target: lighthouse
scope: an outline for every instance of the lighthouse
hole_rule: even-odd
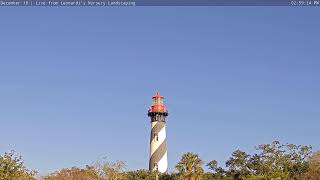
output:
[[[151,107],[148,111],[148,116],[150,117],[151,121],[151,128],[150,145],[150,149],[149,170],[152,171],[157,171],[162,173],[166,173],[168,168],[167,155],[166,133],[166,117],[168,116],[168,112],[165,106],[163,101],[164,97],[159,94],[159,92],[157,92],[155,96],[152,97],[153,101],[153,103]]]

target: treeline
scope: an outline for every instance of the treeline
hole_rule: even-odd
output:
[[[146,170],[126,171],[126,164],[122,161],[111,162],[103,161],[99,161],[91,165],[84,168],[75,167],[62,169],[46,176],[39,177],[36,172],[26,168],[21,157],[16,155],[13,151],[0,156],[0,180],[33,180],[37,179],[44,180],[153,180],[157,179],[162,180],[320,180],[320,152],[312,153],[312,147],[308,146],[289,144],[282,144],[277,141],[275,141],[270,144],[263,144],[256,147],[256,153],[250,154],[240,150],[234,151],[231,156],[226,162],[224,167],[219,166],[216,160],[212,160],[205,163],[198,154],[190,152],[183,154],[180,160],[175,167],[175,171],[171,173],[163,174]]]

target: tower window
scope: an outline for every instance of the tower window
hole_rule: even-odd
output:
[[[156,163],[154,163],[154,170],[158,171],[158,164]]]
[[[158,141],[158,133],[154,133],[154,138],[153,136],[154,140],[154,141]]]

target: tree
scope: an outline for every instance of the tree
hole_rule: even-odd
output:
[[[36,179],[34,177],[36,173],[35,171],[31,171],[27,169],[24,165],[24,161],[23,161],[21,156],[17,156],[15,153],[15,151],[10,151],[12,152],[6,153],[2,156],[0,154],[0,179],[3,180],[32,180]]]
[[[165,174],[167,173],[163,174],[160,174],[159,179],[162,180],[179,180],[179,174],[175,173]]]
[[[155,172],[151,172],[147,170],[139,170],[135,171],[130,171],[125,173],[125,178],[123,179],[130,180],[155,180],[156,176],[156,173]]]
[[[229,168],[228,175],[234,178],[235,179],[242,179],[250,174],[250,170],[248,166],[248,160],[250,159],[250,155],[242,151],[238,150],[237,150],[232,153],[232,157],[227,161],[226,162],[226,167],[228,167]]]
[[[65,168],[59,171],[57,171],[43,178],[45,180],[102,180],[102,177],[100,177],[97,171],[91,166],[85,166],[87,167],[83,169],[75,167],[69,168]]]
[[[211,172],[212,173],[205,173],[204,178],[205,179],[211,180],[212,179],[223,179],[225,172],[224,168],[218,167],[218,162],[215,160],[211,160],[210,162],[206,164],[206,165]]]
[[[307,146],[290,144],[282,144],[278,141],[274,141],[270,144],[261,144],[256,147],[257,153],[253,155],[246,154],[245,152],[238,150],[232,153],[232,157],[226,162],[226,166],[230,169],[226,172],[227,177],[231,177],[233,179],[285,179],[283,180],[292,179],[299,179],[300,175],[306,172],[308,167],[308,159],[311,153],[311,146]],[[214,163],[209,166],[214,168]]]
[[[206,164],[206,165],[211,171],[215,172],[217,170],[218,164],[216,160],[213,160]]]
[[[297,179],[302,180],[319,180],[320,176],[320,151],[314,153],[310,159],[308,161],[308,166],[307,171],[300,175]]]
[[[194,153],[189,152],[184,154],[183,154],[181,159],[176,166],[176,168],[181,176],[184,180],[197,180],[201,179],[202,175],[204,172],[203,167],[202,169],[203,162],[200,158],[199,155]]]
[[[256,147],[256,150],[260,151],[260,153],[253,156],[249,162],[252,170],[253,174],[261,176],[268,179],[276,178],[287,179],[294,179],[294,177],[306,171],[307,167],[307,160],[311,153],[311,146],[306,146],[290,144],[282,144],[278,141],[274,141],[270,144],[263,144]]]
[[[104,179],[113,180],[123,180],[125,175],[124,173],[126,165],[127,164],[123,161],[107,162],[109,161],[103,162],[99,162],[98,160],[95,165],[96,170],[99,172],[100,176],[104,178]]]

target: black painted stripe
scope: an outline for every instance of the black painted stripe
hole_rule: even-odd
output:
[[[154,166],[154,164],[159,162],[165,154],[167,150],[166,138],[163,142],[156,150],[152,155],[150,158],[149,165],[149,169],[152,170]]]
[[[163,127],[165,126],[165,123],[163,122],[157,122],[155,126],[153,127],[151,131],[156,133],[160,132]]]
[[[158,133],[165,127],[165,123],[163,122],[157,122],[155,126],[152,128],[150,138],[150,144],[153,140],[154,142],[154,138],[153,134]]]

